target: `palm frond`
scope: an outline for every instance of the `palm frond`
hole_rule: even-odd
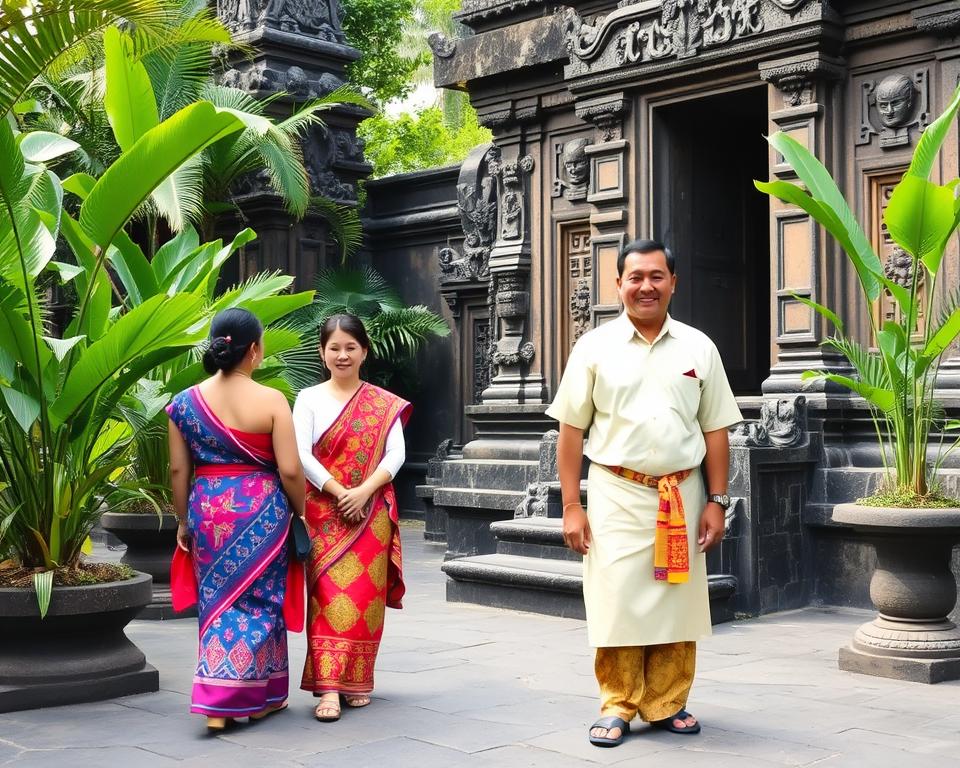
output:
[[[418,305],[378,314],[365,323],[371,342],[372,350],[377,357],[393,360],[406,357],[412,357],[427,338],[431,336],[445,336],[449,334],[449,328],[443,319],[424,306]]]
[[[310,209],[324,218],[330,227],[330,233],[340,246],[341,256],[341,265],[361,247],[363,238],[362,220],[356,207],[342,204],[323,196],[313,196],[310,201]]]
[[[171,0],[35,0],[29,3],[20,0],[18,8],[12,2],[4,5],[5,13],[0,14],[0,66],[5,74],[0,80],[0,115],[5,115],[24,95],[33,81],[66,52],[93,39],[108,26],[121,21],[131,22],[142,28],[153,28],[159,36],[172,23]]]
[[[879,354],[871,352],[855,340],[836,336],[831,336],[822,343],[836,350],[845,356],[855,370],[860,381],[872,388],[890,389],[894,386]]]
[[[315,281],[316,300],[311,306],[315,320],[319,323],[331,315],[344,312],[352,313],[364,319],[369,318],[380,312],[387,312],[402,309],[405,305],[397,293],[380,274],[371,268],[360,270],[326,270],[319,273]]]

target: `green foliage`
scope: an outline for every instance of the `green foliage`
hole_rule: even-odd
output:
[[[403,38],[405,24],[412,18],[414,0],[340,0],[343,11],[343,27],[347,42],[361,51],[361,58],[349,66],[349,74],[351,82],[366,92],[370,92],[378,102],[383,103],[406,96],[412,88],[414,74],[430,57],[425,54],[404,55],[397,49]]]
[[[934,464],[927,461],[931,432],[954,430],[956,422],[946,422],[942,406],[933,397],[940,357],[960,334],[960,292],[954,292],[936,310],[937,282],[944,251],[960,223],[960,200],[954,195],[960,178],[940,186],[929,179],[935,161],[960,109],[960,87],[944,113],[921,135],[910,166],[893,192],[883,217],[892,239],[912,257],[910,284],[906,288],[886,278],[879,258],[828,171],[807,149],[784,133],[773,134],[768,141],[795,170],[803,186],[780,181],[755,182],[757,188],[807,212],[833,236],[851,260],[868,307],[886,291],[896,303],[896,318],[878,327],[871,312],[867,312],[877,349],[870,349],[846,336],[838,315],[818,303],[796,297],[835,324],[835,335],[823,343],[844,354],[856,372],[855,378],[822,371],[806,371],[805,380],[826,380],[842,385],[864,398],[871,405],[885,468],[885,485],[871,503],[937,506],[943,499],[929,492],[944,458],[959,444],[957,440],[944,451],[942,442]],[[927,284],[927,305],[921,308],[920,283]],[[919,318],[927,318],[921,328]]]
[[[491,132],[477,123],[475,110],[467,103],[463,108],[461,128],[451,128],[445,121],[441,107],[428,107],[415,115],[403,114],[395,118],[379,114],[359,124],[358,133],[366,142],[366,158],[373,164],[375,177],[441,166],[461,162],[473,148],[491,140]]]
[[[243,127],[240,121],[206,103],[196,103],[147,131],[98,180],[77,178],[65,185],[43,164],[26,162],[21,148],[30,137],[15,137],[9,122],[0,120],[0,439],[0,518],[6,524],[0,550],[14,555],[23,566],[49,568],[75,563],[103,502],[127,464],[133,430],[117,413],[117,404],[148,372],[192,348],[203,334],[204,296],[187,291],[158,291],[147,297],[141,285],[139,306],[112,308],[110,279],[105,267],[106,260],[129,241],[122,229],[143,199],[165,180],[162,172],[177,168],[211,142]],[[73,285],[79,298],[62,337],[50,336],[46,321],[48,294],[41,289],[50,270]],[[75,269],[64,269],[52,260],[61,231],[76,260]],[[83,191],[80,215],[76,219],[63,208],[63,187]],[[131,259],[126,264],[131,274],[138,268]]]
[[[372,359],[368,358],[365,374],[367,378],[377,384],[407,391],[413,377],[414,358],[418,349],[428,338],[448,336],[449,328],[441,317],[423,305],[408,307],[381,275],[371,268],[360,271],[350,270],[331,270],[320,273],[316,279],[314,302],[296,317],[295,326],[303,332],[312,332],[316,338],[319,326],[333,314],[346,313],[357,315],[364,323],[370,338]]]

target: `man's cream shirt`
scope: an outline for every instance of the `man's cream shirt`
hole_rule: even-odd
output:
[[[584,452],[595,463],[624,467],[657,476],[699,466],[706,454],[703,433],[725,428],[743,420],[730,387],[716,345],[702,332],[667,316],[658,336],[651,344],[637,331],[624,311],[619,317],[585,334],[574,347],[547,415],[558,421],[589,432]]]

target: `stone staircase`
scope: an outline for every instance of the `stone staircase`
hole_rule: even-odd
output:
[[[447,576],[447,600],[573,618],[584,618],[581,557],[565,547],[562,537],[562,522],[559,518],[534,517],[494,522],[489,526],[496,543],[496,553],[464,557],[446,561],[442,567]],[[729,575],[714,575],[708,577],[712,622],[718,623],[732,619],[735,615],[729,604],[738,587],[736,578]]]

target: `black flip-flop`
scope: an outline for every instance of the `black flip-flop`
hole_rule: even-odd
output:
[[[650,725],[654,727],[678,734],[698,734],[701,730],[701,726],[699,721],[692,726],[678,727],[674,726],[673,721],[678,719],[683,720],[691,716],[686,710],[682,709],[670,717],[655,721],[651,721]]]
[[[621,718],[614,716],[609,716],[598,719],[590,728],[590,732],[595,728],[605,728],[608,732],[614,728],[619,728],[621,731],[620,736],[616,738],[606,737],[598,737],[591,734],[589,736],[590,743],[599,747],[615,747],[620,745],[623,741],[630,728],[629,723]]]

